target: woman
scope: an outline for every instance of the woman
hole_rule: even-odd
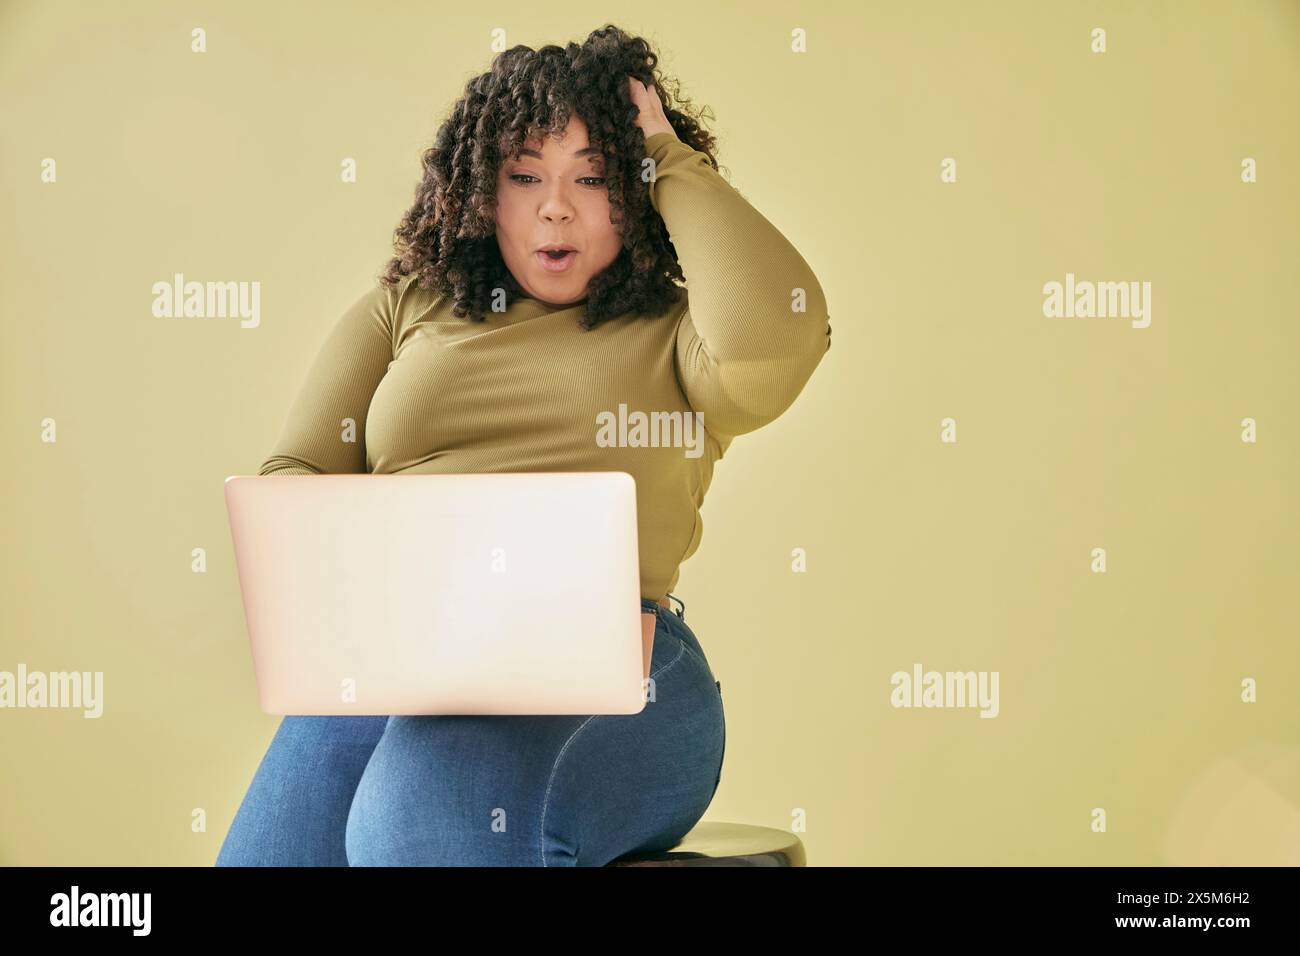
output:
[[[673,847],[704,815],[719,782],[726,739],[720,687],[697,638],[667,598],[703,533],[699,510],[714,468],[733,438],[774,420],[796,398],[831,343],[823,291],[803,258],[718,172],[712,136],[661,92],[648,43],[607,25],[579,45],[511,48],[470,83],[424,155],[423,179],[396,232],[396,253],[378,284],[344,312],[319,353],[262,474],[626,471],[636,479],[643,612],[655,615],[651,673],[654,698],[636,715],[284,717],[244,799],[218,857],[218,865],[603,865],[625,853]],[[615,442],[598,421],[622,420]]]

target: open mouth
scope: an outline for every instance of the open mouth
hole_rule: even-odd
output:
[[[568,271],[578,252],[571,250],[542,250],[536,254],[538,261],[543,268],[550,272],[559,272]]]

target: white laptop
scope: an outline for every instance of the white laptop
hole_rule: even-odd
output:
[[[635,714],[644,708],[653,618],[641,614],[635,482],[625,471],[430,475],[343,474],[227,477],[224,487],[261,708],[271,714],[334,715],[453,714]]]

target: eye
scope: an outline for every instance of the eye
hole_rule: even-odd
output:
[[[606,184],[607,180],[605,177],[591,176],[581,178],[577,181],[583,183],[591,188],[603,188]],[[512,181],[518,182],[521,185],[527,185],[531,184],[527,182],[520,182],[522,180],[530,180],[534,182],[539,182],[539,179],[528,174],[511,174],[508,178]]]

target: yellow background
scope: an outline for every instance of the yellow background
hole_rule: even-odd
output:
[[[380,269],[419,175],[419,153],[469,77],[489,67],[491,30],[504,27],[509,45],[575,42],[608,20],[649,37],[695,102],[709,105],[731,181],[803,252],[827,290],[835,343],[802,396],[778,422],[733,444],[704,504],[705,536],[676,590],[723,686],[729,737],[721,787],[706,818],[787,828],[804,811],[809,864],[1300,864],[1297,481],[1300,462],[1296,265],[1300,258],[1300,6],[1295,3],[700,3],[523,5],[212,3],[0,5],[0,173],[3,179],[3,545],[0,669],[105,671],[105,716],[92,721],[71,710],[0,711],[0,862],[8,864],[210,864],[279,719],[258,711],[222,490],[225,476],[257,470],[328,327]],[[244,331],[235,320],[154,319],[150,285],[179,271],[191,279],[262,282],[262,327]],[[1001,715],[890,707],[891,673],[925,669],[999,671]],[[1042,285],[1078,279],[1152,282],[1152,321],[1044,318]],[[339,182],[343,157],[358,159],[359,183]],[[1092,548],[1107,548],[1108,573],[1090,572]],[[39,181],[43,158],[57,159],[58,184]],[[1258,160],[1258,183],[1241,183],[1242,158]],[[207,573],[190,571],[191,548],[207,548]],[[193,27],[207,29],[207,53],[189,52]],[[939,182],[944,157],[958,160],[958,182]],[[807,548],[807,573],[791,572],[791,549]],[[1258,444],[1240,441],[1244,417],[1258,421]],[[792,29],[807,29],[808,52],[790,52]],[[39,440],[44,417],[57,420],[57,444]],[[943,418],[957,420],[957,443],[939,441]],[[1245,677],[1258,680],[1258,703],[1240,701]],[[1095,26],[1107,29],[1107,53],[1089,50]],[[1090,828],[1094,807],[1107,811],[1106,833]],[[193,809],[206,812],[206,832],[191,832]]]

